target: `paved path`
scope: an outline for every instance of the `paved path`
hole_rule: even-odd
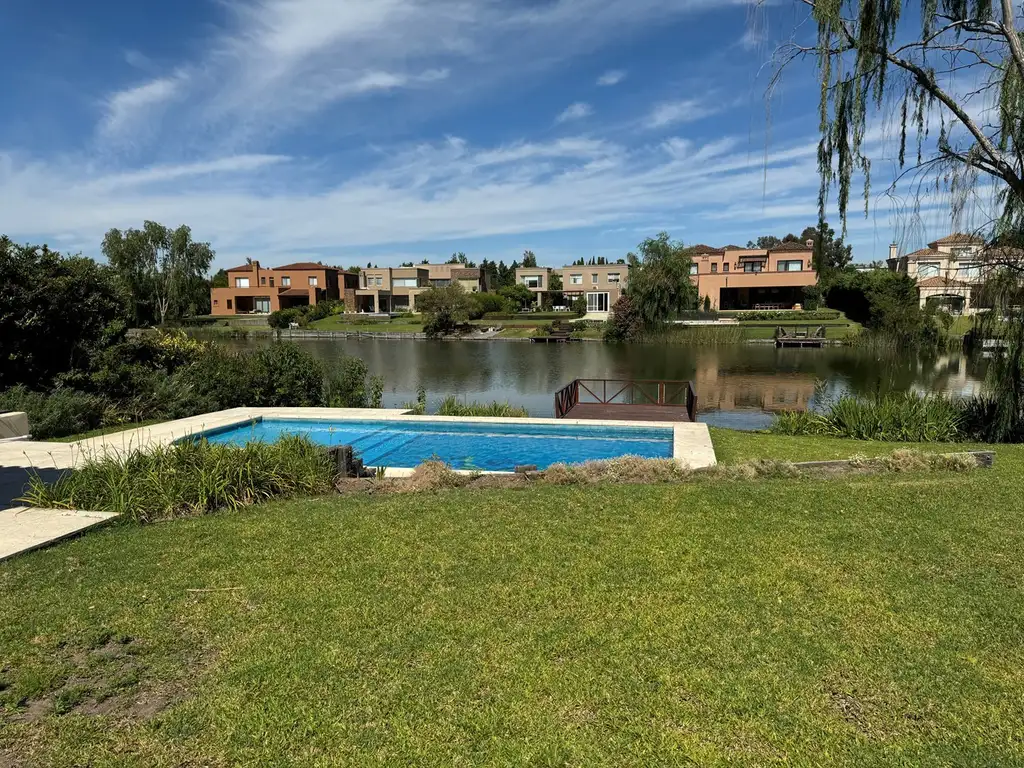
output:
[[[21,553],[56,542],[116,517],[115,513],[17,507],[0,511],[0,561]]]

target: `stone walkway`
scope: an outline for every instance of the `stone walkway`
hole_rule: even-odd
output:
[[[106,522],[117,516],[116,513],[17,507],[0,511],[0,561],[21,553],[54,543]]]

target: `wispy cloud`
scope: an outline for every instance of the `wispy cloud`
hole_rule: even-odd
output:
[[[675,101],[663,102],[655,106],[648,115],[646,122],[649,128],[662,128],[672,125],[696,121],[704,118],[713,114],[718,110],[695,99],[684,99]]]
[[[589,116],[593,113],[593,109],[589,104],[582,102],[577,102],[570,105],[557,116],[555,122],[560,124],[565,122],[582,119]]]
[[[100,133],[109,137],[119,136],[126,131],[136,127],[137,123],[156,109],[161,109],[171,100],[180,94],[184,79],[180,76],[157,78],[143,84],[111,94],[106,101],[104,117],[99,126]]]
[[[597,80],[596,84],[603,87],[614,86],[621,82],[626,78],[627,74],[624,70],[609,70],[601,75]]]

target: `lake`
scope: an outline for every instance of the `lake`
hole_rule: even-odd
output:
[[[420,386],[427,390],[429,408],[449,394],[471,401],[504,401],[526,407],[532,416],[552,417],[554,393],[574,378],[694,379],[701,420],[713,425],[745,429],[760,429],[771,420],[771,412],[782,409],[805,409],[813,403],[818,381],[827,395],[845,391],[868,396],[879,391],[920,391],[958,396],[979,393],[984,376],[984,361],[974,361],[960,354],[921,356],[912,352],[883,354],[858,348],[778,349],[768,343],[700,347],[681,345],[616,345],[592,342],[553,345],[503,341],[437,341],[370,339],[311,339],[295,341],[317,357],[328,361],[344,354],[362,357],[372,373],[386,377],[384,405],[389,408],[413,401]],[[255,337],[244,340],[224,340],[224,344],[240,348],[275,342]]]

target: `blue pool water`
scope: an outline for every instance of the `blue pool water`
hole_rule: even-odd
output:
[[[423,421],[317,421],[266,419],[204,433],[210,442],[240,444],[256,440],[272,442],[286,434],[303,435],[325,446],[351,445],[367,466],[412,468],[426,460],[438,459],[457,469],[473,469],[489,471],[511,471],[518,465],[536,465],[540,470],[558,462],[573,463],[631,455],[653,458],[670,458],[673,454],[673,436],[671,428],[517,424],[447,423]]]

